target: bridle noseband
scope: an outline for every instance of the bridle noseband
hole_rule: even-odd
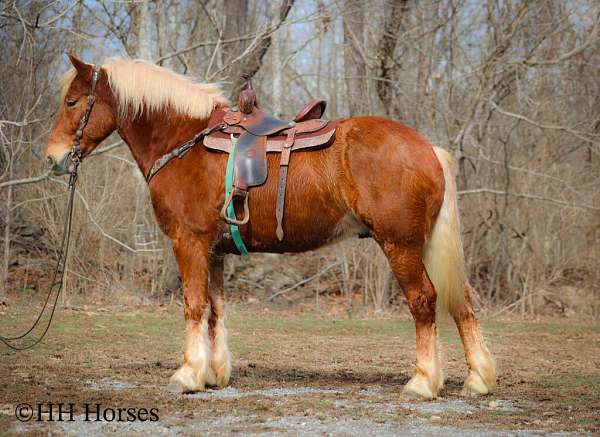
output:
[[[93,70],[90,94],[88,95],[86,109],[80,120],[69,156],[72,164],[69,170],[69,196],[67,204],[65,220],[63,230],[63,234],[57,262],[46,298],[42,308],[36,319],[30,328],[25,332],[17,336],[9,337],[0,336],[0,341],[13,350],[18,351],[30,349],[40,343],[47,333],[53,318],[56,308],[59,296],[63,287],[71,233],[75,187],[78,175],[78,169],[83,157],[83,152],[81,149],[81,141],[83,137],[83,132],[88,122],[96,99],[95,94],[96,89],[101,73],[101,67],[95,65]],[[11,343],[25,339],[37,326],[46,310],[53,290],[55,286],[59,287],[52,305],[48,321],[41,335],[31,344],[24,346],[16,346]]]

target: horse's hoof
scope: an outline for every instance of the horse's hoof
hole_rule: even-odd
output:
[[[493,384],[486,384],[481,376],[476,372],[471,371],[465,381],[461,394],[465,396],[481,396],[490,394]]]
[[[177,370],[170,379],[167,389],[170,392],[179,394],[192,393],[204,390],[204,383],[198,384],[196,375],[192,368],[188,365],[184,365]]]
[[[414,400],[432,400],[436,398],[437,394],[432,391],[426,378],[420,375],[416,375],[405,385],[403,392],[403,397],[407,399]]]
[[[191,393],[191,391],[186,390],[186,388],[180,383],[171,381],[167,386],[167,391],[174,394],[180,394]]]
[[[422,395],[406,389],[403,389],[400,398],[402,401],[409,402],[428,400],[430,400],[427,398],[422,396]]]
[[[229,384],[231,373],[231,364],[228,362],[223,363],[218,369],[214,369],[215,379],[215,386],[219,388],[225,388]]]

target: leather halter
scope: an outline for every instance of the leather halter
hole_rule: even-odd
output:
[[[83,132],[89,120],[96,98],[95,93],[101,74],[101,67],[97,65],[94,65],[91,84],[90,93],[87,98],[87,104],[86,109],[79,122],[78,128],[75,135],[74,140],[70,154],[72,162],[77,166],[83,157],[83,153],[80,146],[83,136]]]

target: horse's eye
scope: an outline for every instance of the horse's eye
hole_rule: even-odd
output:
[[[77,100],[74,100],[70,99],[66,101],[67,106],[69,107],[73,107],[77,104]]]

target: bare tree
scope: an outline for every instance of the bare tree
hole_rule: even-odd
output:
[[[502,305],[525,314],[535,310],[537,304],[562,299],[567,286],[599,301],[600,273],[597,268],[600,234],[598,185],[600,181],[600,80],[596,70],[600,60],[600,8],[594,0],[555,1],[501,0],[480,4],[461,0],[421,1],[382,0],[330,2],[301,0],[265,3],[252,0],[212,0],[208,2],[179,2],[172,0],[146,0],[139,2],[21,2],[10,0],[0,3],[0,74],[4,81],[0,91],[0,279],[4,289],[27,288],[41,281],[60,236],[64,182],[47,174],[40,154],[58,98],[58,78],[67,66],[62,52],[73,48],[95,62],[119,54],[158,60],[161,65],[211,81],[222,81],[234,98],[245,74],[256,78],[256,86],[275,113],[289,115],[310,97],[328,97],[330,117],[372,113],[402,120],[435,144],[450,149],[459,162],[462,221],[470,278],[484,306]],[[146,297],[161,295],[174,270],[167,246],[156,224],[135,163],[117,139],[111,139],[103,152],[85,159],[78,194],[69,287],[114,297],[113,289],[136,291]],[[264,275],[252,281],[285,290],[327,266],[327,290],[343,294],[350,303],[354,293],[362,293],[363,302],[381,309],[398,298],[386,263],[375,244],[361,239],[310,254],[277,262],[288,276]],[[250,291],[251,267],[271,259],[258,257],[253,262],[229,262],[233,289]],[[591,302],[581,310],[600,316],[600,304]]]

